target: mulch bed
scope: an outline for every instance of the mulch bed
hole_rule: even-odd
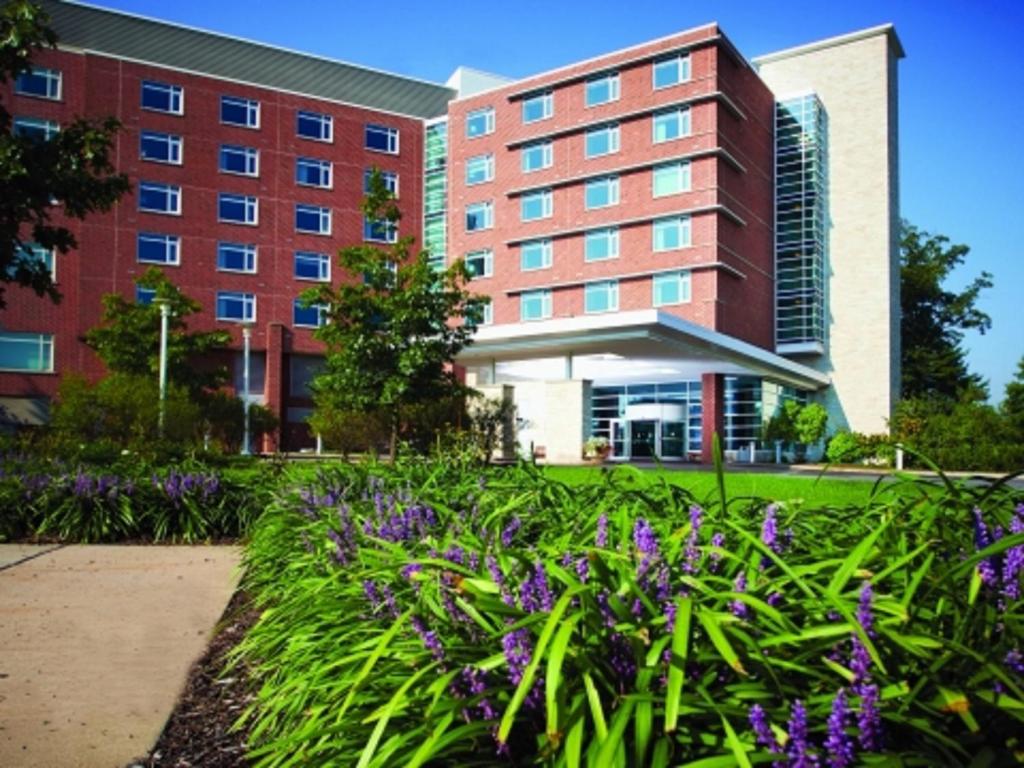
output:
[[[223,677],[227,654],[243,637],[259,616],[247,594],[239,591],[232,597],[218,625],[218,631],[204,654],[192,667],[185,688],[153,749],[146,757],[132,761],[128,768],[231,768],[248,765],[245,745],[248,735],[244,730],[232,731],[232,725],[253,698],[245,668],[237,666]]]

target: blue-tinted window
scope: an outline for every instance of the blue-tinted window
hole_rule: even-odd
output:
[[[474,138],[492,133],[495,128],[495,112],[492,106],[476,110],[467,114],[466,121],[466,138]]]
[[[547,92],[524,99],[522,103],[522,122],[526,124],[549,118],[553,113],[553,97],[551,92]]]
[[[585,261],[599,261],[619,256],[619,237],[617,227],[588,231],[585,236]]]
[[[684,82],[690,79],[690,59],[688,54],[680,54],[657,60],[653,66],[653,87],[657,89],[664,88]]]
[[[383,220],[373,220],[364,218],[364,240],[374,242],[394,243],[397,242],[397,227],[394,223]]]
[[[62,83],[61,71],[38,67],[34,67],[26,72],[19,73],[16,78],[15,87],[16,92],[23,95],[29,95],[54,100],[61,99]]]
[[[619,201],[619,182],[618,177],[612,176],[588,181],[585,186],[585,209],[592,209],[616,205]]]
[[[251,244],[245,244],[222,242],[218,244],[217,255],[217,270],[251,273],[255,273],[257,269],[256,263],[257,247]]]
[[[180,261],[180,237],[174,235],[147,233],[139,233],[137,237],[137,260],[142,263],[147,263],[171,265],[178,265]]]
[[[399,150],[399,133],[398,129],[374,124],[369,124],[365,126],[365,148],[370,150],[392,154],[398,154]]]
[[[552,261],[552,244],[550,240],[541,240],[521,243],[520,250],[521,271],[529,271],[551,267]]]
[[[259,171],[259,153],[257,149],[238,145],[221,145],[219,155],[219,170],[223,172],[251,176],[257,176]]]
[[[143,160],[173,164],[182,164],[182,138],[175,135],[157,132],[143,131],[140,135],[140,155]]]
[[[619,76],[616,72],[588,80],[585,87],[585,105],[589,107],[619,100]]]
[[[539,320],[551,317],[552,313],[552,292],[548,290],[527,291],[520,295],[520,315],[522,321]]]
[[[250,128],[259,128],[259,121],[260,105],[258,101],[238,97],[222,96],[220,113],[221,123]]]
[[[523,195],[520,200],[521,206],[521,220],[525,222],[543,218],[550,217],[553,211],[552,194],[550,190],[544,190]]]
[[[618,310],[618,280],[589,283],[584,286],[584,312],[589,313],[600,313]]]
[[[181,86],[173,85],[151,81],[142,81],[141,88],[141,105],[144,109],[169,113],[178,115],[183,114],[183,90]]]
[[[140,182],[138,186],[138,204],[139,210],[151,212],[173,214],[181,214],[181,189],[176,186],[151,182]]]
[[[156,297],[156,293],[155,289],[146,288],[136,284],[135,289],[135,299],[137,304],[145,306],[151,305]]]
[[[258,201],[257,197],[224,193],[220,193],[218,197],[218,220],[225,222],[255,225],[258,220]]]
[[[34,118],[21,117],[17,117],[13,120],[12,131],[15,136],[24,137],[28,138],[34,141],[48,141],[56,135],[60,129],[58,124],[54,121]]]
[[[332,163],[328,161],[299,157],[296,161],[296,183],[300,185],[311,186],[323,188],[332,188]]]
[[[307,111],[299,111],[297,115],[297,135],[304,138],[327,142],[333,142],[333,116]]]
[[[330,280],[330,267],[331,263],[328,254],[312,252],[298,251],[294,255],[294,277],[299,279],[325,282]]]
[[[0,331],[0,370],[34,373],[49,372],[53,371],[53,334]]]
[[[394,172],[384,171],[379,171],[380,175],[385,187],[394,197],[398,198],[398,174]],[[364,184],[363,189],[364,193],[369,193],[370,189],[370,181],[373,171],[371,168],[364,171]]]
[[[216,296],[216,316],[218,320],[245,322],[255,321],[256,315],[256,299],[255,294],[239,292],[218,292]]]
[[[475,231],[492,228],[493,224],[493,207],[491,202],[469,204],[466,209],[466,231]]]
[[[319,327],[324,324],[325,316],[325,306],[316,304],[307,307],[303,306],[300,299],[295,299],[293,303],[293,325],[300,327],[310,327],[314,328]]]
[[[295,204],[295,231],[326,235],[331,234],[331,212],[330,208],[309,205]]]
[[[619,126],[614,124],[593,129],[587,131],[585,138],[585,156],[589,158],[613,153],[619,151]]]

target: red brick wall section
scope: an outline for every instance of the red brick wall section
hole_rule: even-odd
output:
[[[702,431],[701,462],[707,464],[712,463],[714,459],[713,452],[713,435],[717,433],[724,440],[724,375],[711,373],[702,375]]]

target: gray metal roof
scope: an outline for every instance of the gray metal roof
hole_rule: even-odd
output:
[[[421,118],[430,118],[444,115],[455,91],[445,86],[178,25],[64,0],[37,0],[50,16],[60,43],[68,46],[309,95]]]

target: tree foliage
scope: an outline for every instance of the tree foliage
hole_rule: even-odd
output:
[[[985,398],[985,385],[981,376],[969,372],[962,343],[965,330],[974,330],[983,333],[991,327],[991,318],[976,306],[981,291],[993,286],[991,274],[984,271],[959,293],[943,287],[954,269],[963,263],[970,249],[963,244],[951,245],[948,237],[929,234],[904,221],[901,246],[901,302],[902,398],[935,397],[957,400],[966,392]]]
[[[1007,420],[1016,440],[1024,445],[1024,355],[1018,362],[1017,373],[1006,385],[1004,398],[1001,407],[1002,414]]]
[[[100,357],[111,372],[118,373],[155,376],[159,368],[160,310],[157,303],[141,304],[114,293],[103,296],[103,312],[101,324],[86,333],[85,341]],[[203,368],[196,365],[198,359],[211,352],[226,348],[230,341],[230,334],[226,331],[197,332],[188,330],[187,318],[199,312],[202,305],[186,295],[156,267],[150,267],[138,280],[139,286],[155,291],[156,299],[168,301],[171,310],[167,348],[168,380],[185,387],[193,396],[207,389],[215,389],[227,381],[227,371],[222,368]]]
[[[427,252],[412,253],[413,238],[405,236],[387,248],[366,244],[341,249],[338,262],[345,279],[340,286],[321,285],[302,294],[307,306],[322,305],[326,322],[314,335],[326,345],[326,369],[313,383],[317,420],[338,421],[331,414],[350,412],[376,414],[389,425],[392,456],[403,420],[428,405],[452,400],[464,391],[451,369],[452,360],[469,342],[474,328],[482,321],[486,297],[472,295],[464,288],[471,275],[460,260],[441,272],[429,265]],[[373,172],[362,210],[374,233],[384,239],[396,231],[401,214],[378,172]]]
[[[63,219],[83,219],[91,213],[109,210],[130,187],[127,175],[117,173],[111,158],[112,145],[120,124],[116,119],[90,120],[78,118],[62,126],[56,135],[46,140],[24,135],[14,135],[12,116],[6,106],[0,102],[0,307],[4,307],[3,284],[12,282],[29,287],[39,295],[58,301],[60,297],[46,265],[32,256],[26,245],[33,243],[65,254],[77,246],[76,238]],[[5,83],[30,69],[32,56],[43,48],[56,46],[56,35],[49,27],[47,14],[27,0],[9,0],[0,10],[0,83]]]

